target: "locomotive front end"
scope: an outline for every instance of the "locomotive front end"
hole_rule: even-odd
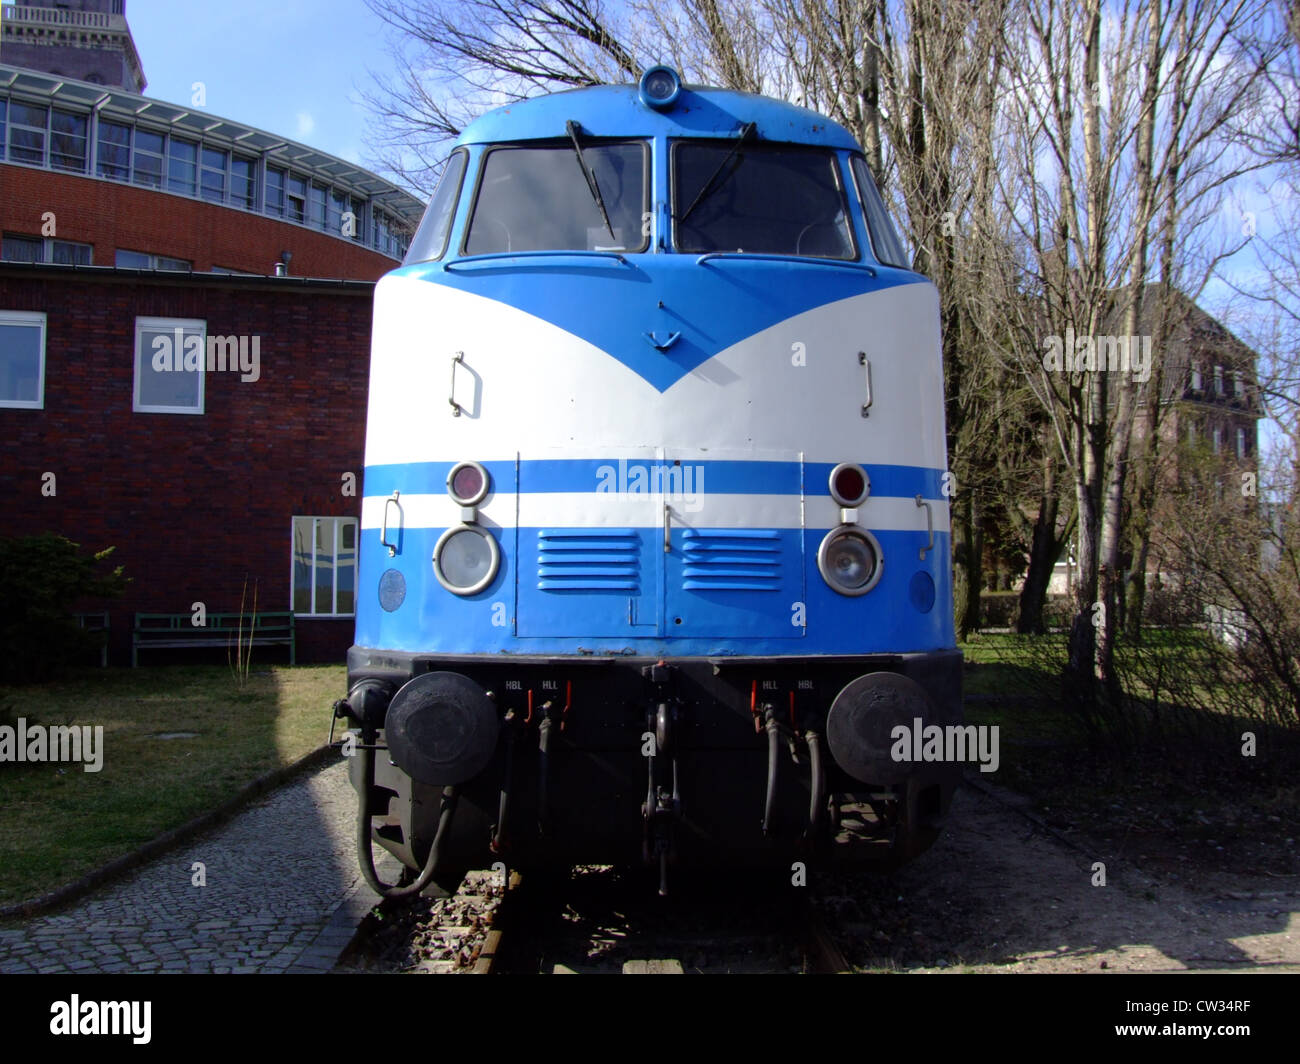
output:
[[[654,67],[637,87],[606,86],[547,96],[485,115],[461,136],[404,265],[376,287],[355,647],[349,653],[349,694],[337,709],[353,726],[362,864],[378,890],[411,892],[462,868],[494,863],[649,861],[665,884],[669,863],[839,855],[898,861],[917,855],[936,837],[962,769],[922,740],[932,732],[960,733],[961,658],[953,639],[937,293],[911,269],[860,151],[848,133],[816,113],[763,97],[683,86],[673,71]],[[394,852],[408,871],[403,888],[377,883],[371,842]]]

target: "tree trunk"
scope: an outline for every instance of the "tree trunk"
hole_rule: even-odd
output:
[[[1043,616],[1045,599],[1060,551],[1061,543],[1056,534],[1056,525],[1059,514],[1060,499],[1055,484],[1054,472],[1055,462],[1049,454],[1045,462],[1045,480],[1037,517],[1032,532],[1029,563],[1019,601],[1017,632],[1021,634],[1042,634],[1046,631]]]
[[[979,545],[975,538],[971,494],[967,491],[961,491],[954,497],[951,511],[954,619],[958,641],[965,641],[978,626],[979,592],[978,562],[971,559],[978,559]],[[972,612],[976,623],[971,623]]]

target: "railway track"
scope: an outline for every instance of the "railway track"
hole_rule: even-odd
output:
[[[499,872],[471,872],[451,899],[420,899],[405,906],[381,906],[368,915],[338,966],[343,969],[392,972],[461,974],[619,974],[824,973],[852,971],[822,918],[809,888],[794,888],[741,872],[680,877],[670,898],[658,897],[649,872],[602,866],[579,866],[561,874],[513,874],[506,890]]]

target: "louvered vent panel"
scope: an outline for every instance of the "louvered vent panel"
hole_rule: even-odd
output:
[[[615,590],[635,593],[639,591],[640,567],[640,541],[632,529],[591,529],[579,531],[555,531],[542,529],[538,534],[538,589],[553,591],[578,590]]]
[[[740,590],[769,591],[778,590],[781,585],[781,546],[779,532],[736,529],[716,531],[687,530],[682,537],[685,556],[682,587],[687,590]]]

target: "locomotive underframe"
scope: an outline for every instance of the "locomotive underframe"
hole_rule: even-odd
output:
[[[503,723],[487,768],[455,787],[455,811],[444,833],[437,862],[444,874],[503,861],[512,866],[554,863],[763,863],[802,858],[832,857],[896,863],[914,857],[935,839],[961,776],[961,765],[925,762],[907,766],[888,783],[853,778],[832,757],[826,744],[828,712],[839,691],[864,674],[891,673],[910,678],[926,692],[925,725],[961,724],[961,652],[956,651],[811,658],[459,657],[353,648],[349,652],[349,691],[366,681],[391,693],[422,674],[450,672],[466,677],[488,692]],[[352,760],[352,782],[360,794],[373,763],[371,836],[414,871],[426,862],[450,788],[414,780],[389,759],[384,730],[377,719],[357,734],[375,748],[375,756]]]

